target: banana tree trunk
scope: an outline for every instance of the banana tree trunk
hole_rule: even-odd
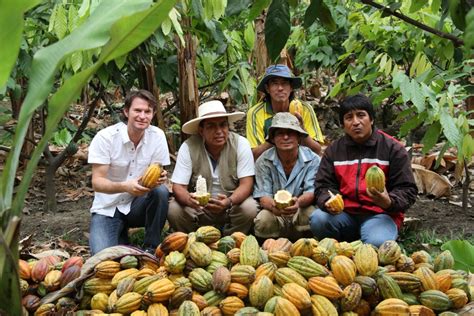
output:
[[[189,31],[192,27],[190,17],[186,17],[182,21],[183,30],[187,30],[184,35],[184,46],[181,42],[179,38],[176,38],[178,50],[178,60],[179,90],[179,101],[180,117],[181,125],[196,117],[199,100],[196,70],[196,39]],[[181,137],[183,141],[189,136],[181,132]]]
[[[264,24],[265,24],[266,10],[255,20],[255,25],[256,39],[253,54],[255,61],[255,67],[256,75],[257,79],[261,77],[264,73],[266,68],[270,65],[270,61],[265,43]]]

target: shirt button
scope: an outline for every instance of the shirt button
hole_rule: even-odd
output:
[[[132,173],[130,173],[129,176],[132,176]]]

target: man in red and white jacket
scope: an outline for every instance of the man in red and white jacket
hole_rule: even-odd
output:
[[[364,242],[378,246],[387,240],[396,240],[399,229],[403,223],[404,213],[416,200],[417,189],[411,168],[410,160],[406,150],[397,140],[374,127],[374,111],[372,103],[366,96],[360,94],[346,98],[341,104],[339,117],[344,129],[345,135],[330,145],[324,153],[315,181],[315,191],[316,203],[319,208],[312,215],[310,219],[311,230],[316,238],[321,239],[327,237],[334,238],[340,241],[351,241],[360,239]],[[384,191],[367,190],[365,179],[365,173],[373,165],[380,167],[386,175],[386,185]],[[338,213],[327,204],[330,197],[329,191],[341,194],[344,201],[344,212]]]

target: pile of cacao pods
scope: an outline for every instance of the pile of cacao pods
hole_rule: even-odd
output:
[[[22,294],[22,303],[26,310],[33,312],[37,311],[40,304],[40,299],[47,294],[58,290],[65,287],[68,283],[74,280],[80,276],[82,266],[84,262],[82,257],[74,256],[62,262],[60,256],[52,255],[48,255],[38,260],[34,259],[27,261],[19,259],[19,265],[20,287]],[[59,311],[66,310],[73,310],[77,305],[74,299],[70,298],[61,298],[55,306],[55,310]],[[39,314],[42,314],[40,309]]]
[[[474,290],[468,283],[469,276],[466,272],[453,269],[454,259],[449,251],[444,251],[434,258],[424,250],[406,256],[395,241],[387,241],[378,248],[358,241],[350,243],[327,238],[320,241],[310,238],[302,238],[293,243],[284,238],[268,239],[260,246],[254,236],[237,233],[222,238],[219,229],[210,226],[204,226],[189,234],[178,232],[168,235],[155,252],[160,264],[147,261],[142,262],[134,256],[125,256],[119,259],[102,261],[94,267],[95,274],[82,283],[83,298],[76,302],[75,315],[106,314],[129,315],[285,315],[457,315],[449,311],[461,308],[470,301]],[[61,305],[59,301],[34,307],[25,306],[36,315],[54,315],[47,313],[61,312]],[[48,272],[42,281],[37,275],[37,261],[30,270],[30,279],[48,288],[51,282],[46,280],[52,271]]]

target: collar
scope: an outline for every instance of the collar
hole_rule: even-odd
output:
[[[270,101],[266,101],[268,102],[265,102],[265,111],[270,114],[274,114],[274,112]]]
[[[120,122],[118,127],[119,129],[119,131],[122,141],[123,144],[130,143],[128,142],[132,143],[128,134],[128,129],[127,124],[123,123],[125,122]],[[147,140],[148,138],[147,136],[149,132],[150,128],[149,126],[145,131],[143,136],[141,140],[140,139],[140,143],[147,144]]]

